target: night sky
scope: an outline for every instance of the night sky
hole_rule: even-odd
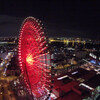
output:
[[[48,36],[54,36],[52,37],[58,36],[58,37],[62,36],[67,37],[80,37],[87,38],[100,39],[100,2],[98,2],[95,0],[79,0],[72,0],[74,1],[68,0],[45,0],[20,0],[19,2],[14,0],[3,0],[1,1],[0,2],[0,36],[12,36],[17,35],[19,34],[19,30],[22,22],[26,17],[31,16],[35,17],[41,20],[44,25],[45,28]]]

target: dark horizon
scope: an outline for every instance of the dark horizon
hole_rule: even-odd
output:
[[[19,30],[22,22],[26,17],[31,16],[35,17],[41,20],[44,25],[45,28],[48,36],[57,37],[61,37],[59,36],[66,37],[79,37],[96,39],[100,39],[100,23],[99,25],[100,19],[100,6],[99,8],[100,2],[92,1],[79,1],[77,0],[73,2],[69,1],[71,2],[65,1],[67,2],[61,1],[56,1],[58,0],[52,1],[33,1],[25,1],[15,2],[11,0],[12,1],[7,2],[4,0],[0,3],[0,10],[1,8],[0,15],[0,31],[1,35],[0,36],[8,36],[17,35],[19,34]]]

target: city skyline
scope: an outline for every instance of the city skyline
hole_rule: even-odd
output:
[[[94,100],[100,99],[100,45],[100,41],[84,38],[77,38],[69,37],[71,38],[61,37],[57,38],[53,37],[46,37],[43,28],[38,20],[33,17],[27,17],[29,18],[25,18],[25,19],[21,25],[19,37],[0,37],[0,91],[0,100],[6,99],[5,100],[11,99],[14,100],[35,100],[33,99],[48,100],[50,99],[55,100],[85,100],[83,99],[90,100]],[[14,17],[3,15],[4,16],[0,16],[2,18],[1,22],[3,22],[1,26],[6,24],[7,29],[6,30],[8,33],[7,28],[10,32],[11,27],[13,31],[20,27],[19,24],[22,20],[18,17]],[[16,28],[16,24],[18,25]]]

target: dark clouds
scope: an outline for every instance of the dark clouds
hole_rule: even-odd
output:
[[[1,38],[3,36],[7,37],[5,36],[18,36],[20,27],[22,22],[22,19],[21,18],[13,17],[5,15],[0,15],[0,34]]]
[[[59,22],[51,22],[47,20],[42,20],[43,23],[48,36],[58,37],[62,36],[67,37],[77,37],[92,38],[97,38],[97,35],[99,39],[99,34],[96,34],[96,32],[89,31],[84,28],[83,30],[80,29],[75,26],[75,24],[71,24],[70,22],[70,24],[66,24],[66,26],[62,25],[64,24],[58,21]],[[18,36],[20,28],[21,25],[24,19],[25,18],[14,17],[6,15],[0,15],[0,34],[1,38],[3,36],[7,37],[5,36]],[[91,33],[91,35],[87,34],[90,33]]]
[[[91,1],[87,0],[87,1],[78,0],[72,1],[70,0],[70,2],[66,0],[66,2],[63,0],[34,0],[36,1],[32,0],[29,1],[25,0],[23,3],[23,0],[18,1],[10,0],[8,3],[6,0],[2,0],[2,1],[0,4],[0,13],[2,16],[1,15],[0,18],[0,29],[1,36],[5,34],[6,35],[17,35],[22,21],[25,17],[29,16],[33,16],[37,18],[41,19],[44,24],[44,28],[45,27],[48,34],[48,36],[66,36],[87,37],[97,39],[99,39],[100,37],[100,2],[95,1]],[[7,15],[5,16],[2,15]]]

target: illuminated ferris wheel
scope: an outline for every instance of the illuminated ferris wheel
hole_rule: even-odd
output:
[[[37,20],[33,17],[29,17],[25,19],[20,30],[19,43],[18,49],[19,63],[20,68],[26,85],[29,92],[35,99],[39,98],[43,100],[48,99],[52,90],[52,83],[50,79],[51,79],[50,68],[50,54],[48,52],[48,46],[46,40],[46,39],[42,26],[39,21],[40,20]]]

